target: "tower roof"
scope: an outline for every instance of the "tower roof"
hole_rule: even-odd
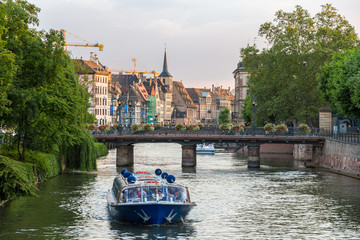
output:
[[[172,75],[168,72],[167,59],[166,52],[166,48],[165,50],[164,57],[163,70],[159,76],[160,77],[172,77]]]

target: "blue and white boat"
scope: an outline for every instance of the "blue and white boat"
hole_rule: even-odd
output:
[[[159,169],[155,171],[156,175],[150,174],[146,172],[137,172],[134,174],[123,168],[120,175],[114,179],[112,189],[108,191],[107,198],[108,208],[111,216],[116,219],[122,221],[151,225],[152,224],[169,224],[184,221],[190,211],[196,204],[191,202],[188,188],[181,185],[175,184],[175,177],[164,172]]]
[[[202,154],[215,154],[215,151],[214,144],[197,144],[196,148],[196,152]]]

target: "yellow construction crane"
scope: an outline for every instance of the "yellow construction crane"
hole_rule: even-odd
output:
[[[155,78],[160,74],[154,70],[150,72],[146,71],[137,71],[137,63],[136,65],[137,60],[136,58],[132,58],[131,61],[134,62],[134,69],[132,70],[120,69],[110,68],[106,68],[106,70],[112,72],[116,72],[129,73],[134,74],[140,77],[141,77],[145,74],[153,74]]]
[[[63,29],[61,29],[61,31],[63,34],[65,45],[64,45],[66,50],[67,50],[67,46],[84,47],[95,47],[99,48],[99,51],[103,51],[104,46],[103,44],[95,43],[90,43],[85,40],[84,40],[77,36]],[[83,41],[85,43],[83,44],[73,44],[67,43],[66,38],[66,33],[67,33]]]

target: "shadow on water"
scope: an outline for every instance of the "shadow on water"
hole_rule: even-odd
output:
[[[182,167],[182,173],[196,173],[196,167]]]
[[[123,222],[119,222],[115,220],[111,220],[110,225],[110,230],[114,232],[116,236],[122,239],[181,239],[185,239],[191,237],[196,239],[196,234],[195,229],[191,221],[185,221],[185,223],[180,223],[167,225],[155,226],[147,226],[127,223]]]

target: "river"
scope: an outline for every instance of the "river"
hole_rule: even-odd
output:
[[[198,204],[188,216],[185,223],[163,226],[144,226],[118,222],[110,218],[106,206],[106,192],[111,187],[113,179],[118,173],[115,166],[116,150],[110,150],[109,155],[98,160],[98,171],[91,173],[81,173],[65,174],[54,178],[40,185],[39,197],[17,199],[0,208],[0,239],[18,239],[182,239],[360,239],[360,181],[349,177],[302,167],[302,163],[294,162],[291,157],[264,159],[259,170],[248,170],[246,158],[232,153],[221,152],[214,155],[197,155],[197,168],[181,168],[181,145],[170,144],[137,144],[134,149],[135,159],[134,171],[145,170],[153,172],[157,167],[177,176],[177,182],[189,186],[191,200]]]

